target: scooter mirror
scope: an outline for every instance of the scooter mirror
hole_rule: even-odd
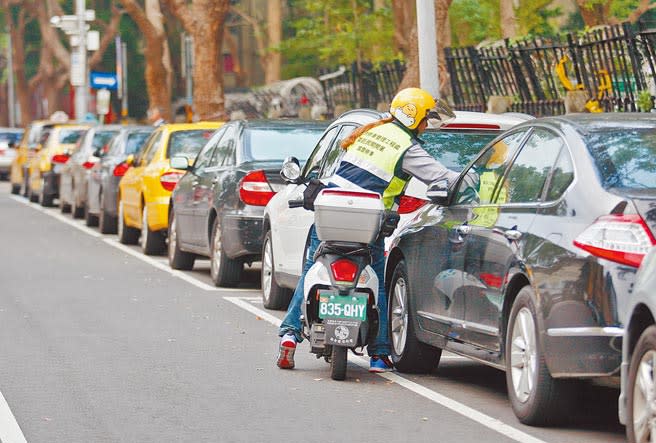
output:
[[[296,183],[299,181],[301,174],[301,170],[299,162],[297,158],[293,157],[287,157],[284,161],[280,173],[281,177],[287,182],[292,183]]]

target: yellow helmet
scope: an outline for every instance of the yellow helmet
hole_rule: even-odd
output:
[[[486,168],[490,169],[494,169],[504,164],[507,158],[508,152],[508,146],[502,139],[492,146],[491,153],[489,158],[486,163]]]
[[[405,126],[412,130],[416,129],[424,118],[437,120],[432,124],[439,126],[439,121],[443,121],[446,118],[451,118],[455,116],[447,103],[441,100],[436,101],[427,91],[419,88],[405,88],[397,93],[393,99],[390,106],[390,113]]]

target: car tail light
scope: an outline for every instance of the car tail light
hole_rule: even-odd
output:
[[[82,164],[82,166],[86,169],[90,169],[97,163],[94,161],[87,161]]]
[[[336,281],[345,282],[354,282],[358,269],[358,265],[354,262],[350,260],[342,258],[335,261],[331,263],[331,269],[333,276]]]
[[[366,192],[352,191],[348,191],[336,189],[325,189],[321,192],[325,195],[336,195],[348,197],[359,197],[376,199],[380,199],[382,197],[376,193]]]
[[[269,183],[263,170],[256,170],[247,174],[240,180],[239,187],[239,194],[241,201],[248,205],[259,206],[265,206],[275,194]]]
[[[421,207],[428,203],[428,201],[423,199],[418,198],[405,195],[400,197],[398,211],[399,214],[407,214],[415,211]]]
[[[116,165],[113,170],[113,175],[117,177],[121,177],[126,173],[130,166],[125,162],[123,162]]]
[[[69,160],[70,156],[65,154],[56,154],[51,158],[51,162],[54,163],[60,164],[64,164]]]
[[[440,126],[440,129],[451,129],[474,130],[499,130],[501,129],[500,125],[496,124],[482,123],[447,123]]]
[[[639,267],[642,260],[649,249],[656,244],[656,240],[649,230],[643,219],[637,214],[629,214],[627,215],[609,215],[600,217],[574,240],[574,245],[598,257],[634,267]]]
[[[161,174],[160,181],[162,187],[168,191],[173,191],[173,190],[184,173],[173,171]]]

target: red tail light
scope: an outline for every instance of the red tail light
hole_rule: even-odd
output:
[[[65,154],[56,154],[51,158],[51,162],[54,163],[61,164],[65,164],[69,159],[71,157]]]
[[[404,195],[400,197],[398,211],[399,214],[407,214],[413,212],[429,202],[426,200]]]
[[[126,173],[130,166],[125,162],[124,162],[117,164],[113,170],[113,175],[117,177],[121,177]]]
[[[275,194],[269,183],[263,170],[257,170],[249,173],[240,180],[239,187],[239,191],[240,199],[246,204],[256,206],[265,206]]]
[[[331,263],[331,269],[333,276],[336,281],[347,282],[354,282],[358,269],[358,265],[354,262],[350,260],[346,259],[339,259]]]
[[[97,163],[92,161],[87,161],[82,164],[82,166],[86,169],[90,169]]]
[[[600,217],[574,240],[574,245],[598,257],[634,267],[639,267],[645,255],[651,247],[656,244],[656,240],[640,215],[634,214],[627,215],[609,215]]]
[[[180,172],[172,171],[161,175],[160,182],[163,188],[168,191],[172,191],[175,187],[180,179],[184,174]]]

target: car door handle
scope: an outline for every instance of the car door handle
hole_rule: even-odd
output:
[[[471,228],[470,226],[465,224],[466,225],[460,225],[455,227],[456,232],[460,235],[463,236],[463,235],[467,235],[471,232]]]
[[[504,231],[504,235],[508,240],[515,241],[519,240],[522,236],[522,232],[519,231],[515,229],[511,229]]]

